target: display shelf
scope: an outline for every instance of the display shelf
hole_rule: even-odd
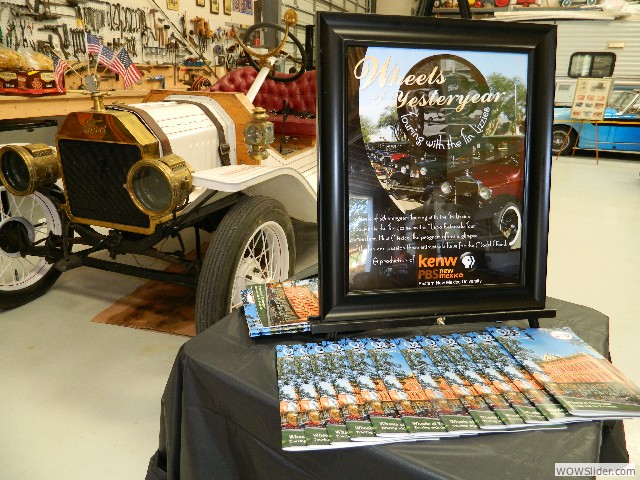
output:
[[[34,97],[35,96],[0,96],[0,118],[5,119],[40,118],[62,116],[74,111],[91,109],[93,102],[88,94],[67,92],[66,94]],[[127,104],[140,103],[147,95],[150,90],[141,90],[113,91],[105,99],[105,104],[122,103]]]

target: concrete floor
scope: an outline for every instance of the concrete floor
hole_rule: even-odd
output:
[[[141,280],[89,269],[80,269],[65,273],[49,293],[26,306],[0,314],[0,480],[140,480],[144,477],[149,459],[157,448],[161,396],[177,351],[188,338],[89,322],[91,318],[140,284]],[[639,352],[640,326],[640,259],[638,252],[640,233],[640,161],[601,160],[597,166],[594,157],[560,157],[553,164],[548,286],[548,295],[595,308],[611,317],[611,349],[614,362],[640,386]],[[640,420],[626,422],[628,447],[633,462],[640,466]]]

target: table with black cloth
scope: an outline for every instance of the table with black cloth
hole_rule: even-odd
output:
[[[317,341],[322,339],[310,334],[282,335],[250,339],[241,311],[226,317],[201,334],[186,342],[179,351],[162,398],[159,450],[151,457],[146,480],[244,479],[248,480],[397,478],[402,479],[553,479],[555,463],[581,462],[594,463],[601,462],[628,463],[622,422],[592,422],[573,424],[562,430],[485,434],[469,437],[303,452],[285,452],[281,447],[275,352],[275,344]],[[541,319],[541,326],[568,326],[603,355],[608,358],[608,318],[594,309],[549,298],[546,307],[558,310],[556,319]],[[472,324],[406,328],[365,332],[367,336],[400,337],[426,333],[433,334],[482,330],[487,324]],[[505,324],[526,326],[526,322],[514,321]]]

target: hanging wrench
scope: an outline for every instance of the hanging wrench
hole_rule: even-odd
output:
[[[27,25],[27,20],[22,17],[20,17],[19,22],[21,32],[22,42],[23,47],[27,48],[28,46],[28,41],[25,32]]]

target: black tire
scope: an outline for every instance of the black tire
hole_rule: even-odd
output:
[[[294,231],[291,220],[282,204],[275,200],[264,197],[255,196],[243,198],[229,210],[216,230],[206,253],[199,279],[196,298],[196,332],[200,333],[232,311],[239,304],[239,290],[242,283],[265,283],[271,281],[283,281],[294,273],[295,253]],[[274,265],[271,273],[264,271],[269,268],[263,265],[261,256],[264,252],[262,240],[264,236],[257,238],[264,232],[273,236],[274,244],[281,249],[276,255],[281,255],[281,265]],[[260,274],[248,280],[246,274],[236,279],[236,275],[245,269],[258,266],[256,256],[260,258],[260,272],[251,271]],[[256,249],[249,250],[249,245],[253,240],[257,240]],[[284,255],[283,247],[287,248],[287,256]]]
[[[552,128],[552,153],[555,155],[568,155],[573,151],[574,145],[576,145],[577,134],[571,127],[557,125]]]
[[[302,76],[306,69],[307,62],[306,57],[306,52],[300,41],[289,31],[288,36],[296,46],[301,55],[300,66],[296,73],[292,75],[279,76],[271,73],[266,76],[274,81],[283,82],[291,82],[296,80]],[[286,34],[286,28],[280,25],[264,22],[249,26],[243,36],[243,42],[249,46],[252,33],[260,29],[272,28]],[[248,52],[245,52],[248,61],[259,73],[260,67],[256,61],[251,56]]]
[[[61,234],[62,224],[59,214],[54,204],[44,195],[38,192],[31,195],[19,197],[8,192],[4,187],[0,187],[0,309],[12,309],[25,304],[43,295],[58,279],[61,273],[42,257],[22,257],[19,252],[20,238],[25,234],[32,243],[46,238],[50,232]]]
[[[493,222],[494,232],[500,235],[503,239],[507,240],[507,244],[509,248],[517,248],[521,245],[522,225],[522,214],[519,206],[512,202],[508,202],[494,215]]]

